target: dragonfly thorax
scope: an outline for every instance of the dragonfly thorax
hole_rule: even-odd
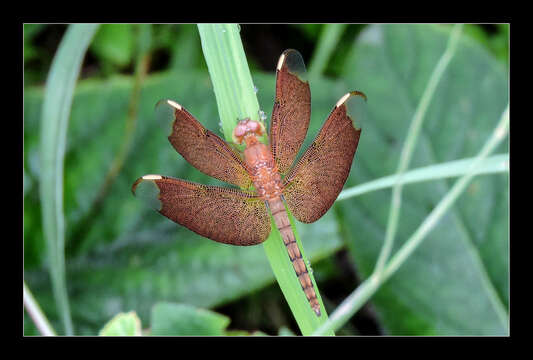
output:
[[[281,178],[272,154],[269,147],[258,141],[254,134],[251,134],[245,137],[246,147],[244,151],[244,159],[251,178],[258,194],[262,198],[266,200],[272,199],[278,197],[282,194],[282,187]]]

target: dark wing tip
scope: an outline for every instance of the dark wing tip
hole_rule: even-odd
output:
[[[368,101],[367,98],[366,94],[362,93],[364,92],[359,91],[355,90],[357,91],[352,91],[350,92],[351,96],[359,96],[363,97],[365,101]]]
[[[131,188],[132,194],[135,196],[136,195],[135,192],[138,185],[142,180],[143,182],[143,178],[141,177],[137,179],[133,184]]]
[[[358,123],[365,123],[367,120],[367,97],[363,92],[359,91],[352,91],[347,93],[342,97],[339,100],[336,104],[334,110],[344,105],[346,109],[346,113],[350,119],[354,122],[354,128],[358,131],[360,131],[361,126],[356,126],[355,122],[356,118]],[[362,98],[365,102],[357,99]]]
[[[156,182],[158,180],[162,180],[164,176],[158,175],[144,175],[136,180],[132,186],[132,191],[133,195],[141,199],[145,204],[154,209],[160,211],[162,208],[162,204],[159,198],[160,190]]]
[[[293,49],[286,49],[281,55],[279,59],[277,64],[276,71],[279,72],[285,65],[288,72],[298,77],[304,83],[308,82],[305,64],[302,56],[297,50]]]

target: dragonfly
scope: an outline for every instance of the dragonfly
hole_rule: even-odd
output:
[[[322,313],[315,289],[291,227],[285,204],[297,220],[304,223],[316,222],[329,210],[346,182],[362,131],[354,125],[356,98],[367,98],[361,91],[347,92],[336,104],[313,141],[296,162],[296,157],[306,137],[311,115],[311,93],[302,56],[298,51],[290,49],[283,52],[277,64],[275,99],[271,119],[268,145],[260,141],[267,131],[262,123],[248,118],[239,121],[233,131],[231,145],[206,128],[181,105],[172,100],[160,100],[156,106],[157,117],[167,129],[169,142],[184,159],[201,172],[239,188],[206,185],[162,175],[144,175],[135,181],[132,188],[134,194],[167,218],[202,236],[221,243],[240,246],[256,245],[265,241],[271,231],[271,217],[279,231],[299,282],[312,309],[318,317]],[[242,154],[235,144],[244,144],[245,148]]]

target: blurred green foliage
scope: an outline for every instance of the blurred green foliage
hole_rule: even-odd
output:
[[[162,333],[182,324],[172,324],[173,316],[189,306],[219,309],[234,321],[227,328],[226,317],[211,312],[199,323],[220,334],[237,329],[251,331],[268,329],[271,334],[299,332],[276,285],[269,290],[274,278],[260,247],[240,248],[218,244],[200,237],[145,208],[130,193],[131,184],[139,175],[157,173],[209,184],[221,184],[192,168],[176,153],[154,121],[153,107],[160,98],[176,99],[212,131],[220,131],[216,105],[195,25],[150,25],[150,71],[142,85],[132,149],[97,214],[87,218],[123,139],[134,80],[135,52],[141,40],[134,25],[102,25],[90,46],[75,94],[68,131],[64,189],[67,230],[67,283],[76,334],[97,334],[116,313],[136,311],[144,328],[152,326]],[[494,306],[508,307],[508,175],[477,178],[446,219],[400,271],[375,296],[370,307],[338,333],[443,334],[502,334]],[[336,101],[349,90],[363,90],[369,98],[369,112],[347,187],[393,173],[409,121],[431,70],[444,49],[449,25],[402,25],[380,26],[349,25],[343,33],[322,76],[312,81],[312,118],[306,144],[311,141]],[[432,105],[412,167],[472,156],[480,147],[507,103],[509,25],[465,25],[465,36]],[[331,310],[357,286],[355,274],[364,279],[371,271],[382,241],[391,191],[381,191],[338,203],[324,218],[312,225],[297,225],[327,309]],[[66,26],[24,24],[24,257],[25,279],[58,333],[62,333],[49,280],[38,193],[39,175],[39,123],[44,84],[51,61]],[[241,33],[261,107],[269,117],[274,97],[274,67],[284,48],[297,48],[308,62],[324,28],[319,24],[290,25],[241,25]],[[451,180],[406,186],[397,246],[408,236],[451,185]],[[25,334],[37,333],[28,316],[24,319]],[[349,249],[349,256],[339,256],[340,249]],[[506,152],[506,143],[498,152]]]
[[[134,25],[126,24],[118,24],[114,25],[104,24],[99,29],[91,44],[91,51],[100,59],[102,64],[105,64],[105,68],[101,68],[105,75],[106,74],[116,71],[113,67],[121,68],[131,63],[133,59],[133,51],[135,39],[134,36]]]

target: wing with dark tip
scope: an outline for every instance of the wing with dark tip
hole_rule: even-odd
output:
[[[203,236],[215,241],[228,244],[242,246],[259,244],[267,238],[271,229],[270,218],[264,201],[249,193],[240,190],[199,184],[160,175],[145,175],[137,180],[133,185],[132,190],[137,197],[169,219]]]
[[[298,162],[287,175],[284,181],[284,187],[283,194],[287,204],[293,215],[301,222],[308,223],[316,221],[328,211],[341,191],[348,176],[357,147],[361,130],[355,128],[352,119],[354,113],[353,106],[359,96],[366,98],[361,92],[351,92],[342,97],[332,111],[315,139]]]
[[[302,58],[299,52],[295,50],[286,50],[279,59],[277,68],[276,89],[275,101],[271,118],[270,139],[271,151],[281,174],[285,174],[291,166],[306,136],[310,120],[311,106],[309,83],[305,79],[305,66]]]

